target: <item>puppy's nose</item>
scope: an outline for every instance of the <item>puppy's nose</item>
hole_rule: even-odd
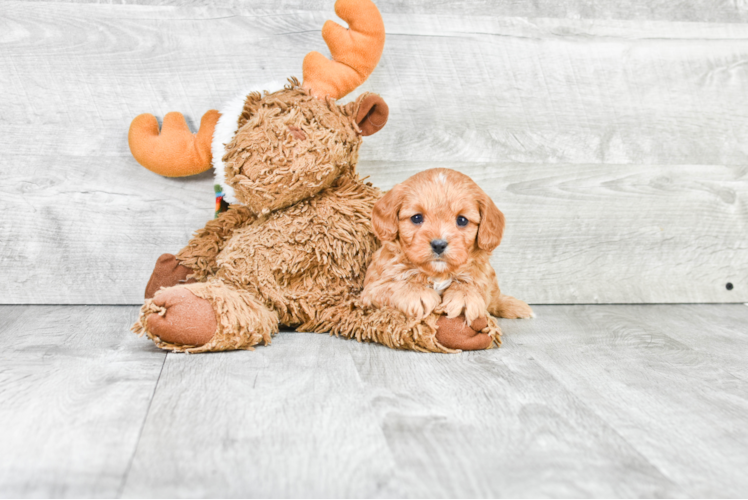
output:
[[[437,255],[441,255],[447,247],[448,243],[446,240],[440,239],[435,239],[437,240],[432,240],[430,244],[432,249]]]

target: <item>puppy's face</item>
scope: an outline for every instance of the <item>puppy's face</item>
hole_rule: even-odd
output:
[[[398,241],[407,259],[429,275],[451,274],[468,261],[475,251],[492,251],[500,242],[504,225],[504,217],[487,195],[466,175],[447,169],[432,169],[417,174],[395,187],[376,203],[373,212],[372,223],[375,234],[383,241]]]

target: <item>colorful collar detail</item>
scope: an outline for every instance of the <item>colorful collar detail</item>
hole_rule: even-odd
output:
[[[229,205],[224,199],[224,193],[221,184],[215,184],[214,187],[216,204],[215,207],[215,214],[214,218],[218,218],[221,213],[228,211]]]

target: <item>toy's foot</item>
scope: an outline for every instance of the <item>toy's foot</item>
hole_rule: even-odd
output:
[[[174,255],[170,254],[163,254],[158,258],[154,269],[146,287],[145,294],[146,299],[153,298],[156,292],[162,287],[171,287],[179,284],[192,283],[196,282],[193,278],[187,279],[187,276],[193,273],[193,270],[185,266],[181,265]]]
[[[451,319],[446,316],[441,316],[437,322],[437,328],[436,337],[439,343],[446,347],[451,349],[470,350],[478,350],[487,349],[493,344],[493,339],[486,333],[480,332],[488,327],[488,322],[485,317],[474,320],[470,326],[466,325],[464,316],[462,315]]]
[[[217,326],[215,313],[210,303],[206,300],[198,297],[184,287],[176,287],[159,290],[153,298],[153,304],[164,310],[157,314],[149,314],[147,321],[148,331],[167,343],[197,346],[205,344],[211,340],[216,332]]]
[[[493,315],[499,317],[511,319],[521,319],[534,318],[535,315],[530,306],[523,301],[507,295],[501,295],[488,310]]]

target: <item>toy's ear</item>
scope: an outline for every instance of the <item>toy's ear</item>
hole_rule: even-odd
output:
[[[489,196],[483,193],[483,196],[478,200],[480,209],[481,220],[478,228],[477,243],[482,250],[491,251],[498,247],[501,241],[505,224],[505,218],[502,212],[496,206]]]
[[[357,99],[358,109],[355,120],[363,136],[368,136],[377,132],[383,128],[387,122],[389,111],[388,105],[379,95],[371,93],[364,93]]]
[[[404,188],[399,184],[389,191],[379,200],[374,204],[372,215],[372,229],[376,236],[382,241],[394,241],[398,233],[399,213],[402,203]]]

